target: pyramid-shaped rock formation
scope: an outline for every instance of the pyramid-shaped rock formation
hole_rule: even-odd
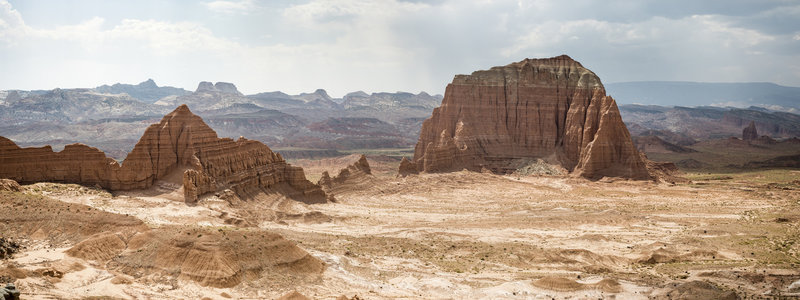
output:
[[[743,129],[742,138],[743,140],[748,141],[752,141],[758,139],[758,133],[754,121],[751,121],[748,126]]]
[[[157,181],[177,172],[182,173],[185,200],[192,203],[204,194],[229,189],[244,197],[266,190],[277,190],[294,199],[309,203],[325,202],[326,196],[320,187],[306,180],[302,168],[289,165],[281,156],[262,143],[242,138],[235,141],[229,138],[221,138],[198,116],[193,114],[186,105],[181,105],[162,119],[159,123],[149,126],[139,141],[121,165],[96,148],[80,144],[67,145],[62,152],[53,152],[50,146],[35,148],[21,148],[8,139],[0,136],[0,178],[8,178],[23,183],[46,181],[98,185],[111,191],[143,189],[153,186]]]
[[[457,75],[447,87],[441,106],[434,109],[432,116],[424,122],[415,151],[413,162],[417,170],[428,172],[442,172],[465,169],[478,171],[485,168],[497,173],[509,173],[515,159],[542,158],[549,162],[559,164],[574,174],[594,179],[606,176],[639,179],[649,179],[645,163],[637,152],[613,98],[607,96],[601,81],[594,73],[566,55],[547,59],[528,59],[500,67],[474,72],[470,75]],[[403,173],[409,173],[407,165]]]

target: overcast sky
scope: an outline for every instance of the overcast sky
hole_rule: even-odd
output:
[[[199,81],[225,81],[235,83],[244,94],[278,90],[290,93],[309,92],[322,87],[335,97],[353,91],[400,91],[441,93],[454,76],[530,58],[568,54],[599,75],[604,82],[663,80],[719,82],[769,82],[800,87],[800,0],[718,0],[625,1],[491,0],[474,1],[454,0],[422,1],[377,0],[227,1],[177,1],[155,0],[117,1],[82,1],[0,0],[0,89],[41,89],[85,87],[117,83],[137,83],[153,77],[157,84],[195,89]]]

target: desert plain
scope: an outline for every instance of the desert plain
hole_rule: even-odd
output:
[[[567,175],[500,175],[467,171],[399,177],[387,170],[396,169],[397,160],[376,156],[368,158],[374,175],[354,176],[334,189],[335,203],[307,205],[276,194],[242,202],[222,194],[208,197],[189,207],[181,200],[180,186],[165,180],[147,191],[109,193],[100,189],[69,184],[39,183],[22,186],[21,192],[2,192],[1,227],[12,236],[33,233],[18,240],[24,247],[14,258],[1,261],[0,276],[14,277],[25,297],[51,299],[74,298],[193,298],[228,299],[277,298],[295,292],[310,298],[410,299],[415,298],[446,299],[480,298],[503,299],[631,299],[696,297],[705,298],[766,298],[799,296],[789,285],[800,279],[800,170],[764,170],[725,174],[685,173],[690,182],[676,183],[624,180],[592,181]],[[177,231],[217,238],[277,233],[323,263],[324,267],[297,264],[285,266],[315,270],[295,274],[280,267],[231,287],[156,272],[133,277],[109,262],[67,253],[76,246],[69,237],[90,234],[93,220],[63,221],[80,215],[73,211],[102,213],[115,221],[103,226],[147,226],[150,230]],[[352,155],[344,158],[296,162],[312,177],[326,170],[332,175],[359,157]],[[52,208],[59,216],[14,227],[6,224],[34,207],[21,206],[27,201],[49,203],[34,209]],[[213,278],[218,270],[208,269],[195,272]],[[46,230],[57,220],[60,233]],[[202,244],[200,237],[187,242]]]

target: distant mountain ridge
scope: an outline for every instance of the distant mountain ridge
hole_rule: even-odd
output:
[[[248,136],[266,143],[273,147],[311,148],[318,149],[399,148],[413,146],[422,121],[441,101],[441,95],[432,96],[423,92],[416,94],[403,92],[367,94],[363,92],[351,93],[342,98],[333,98],[323,89],[297,95],[291,95],[277,91],[244,96],[233,83],[201,81],[194,92],[168,87],[158,87],[152,79],[136,85],[119,84],[101,86],[94,89],[56,89],[48,91],[0,91],[0,133],[23,146],[36,146],[51,144],[56,150],[70,143],[80,142],[94,145],[117,158],[124,157],[149,123],[181,104],[186,104],[197,114],[205,118],[211,127],[224,137]]]
[[[680,145],[687,145],[692,143],[686,141],[715,139],[741,136],[742,130],[753,121],[759,133],[768,135],[774,138],[790,138],[800,136],[800,115],[791,113],[771,111],[755,107],[742,109],[729,107],[725,108],[705,106],[697,107],[684,107],[680,106],[670,107],[651,105],[626,104],[619,107],[623,120],[633,135],[656,135],[669,142]]]
[[[772,110],[800,113],[800,87],[793,87],[783,86],[772,83],[762,83],[758,82],[746,83],[713,83],[669,81],[643,81],[639,82],[630,82],[610,83],[605,85],[608,92],[616,99],[619,104],[633,104],[671,106],[685,106],[689,107],[708,106],[747,108],[752,106],[766,108]]]
[[[424,92],[367,93],[360,91],[349,93],[341,98],[333,98],[324,89],[293,95],[278,91],[244,95],[230,82],[202,82],[194,92],[178,89],[152,103],[136,97],[136,90],[169,90],[148,80],[136,85],[115,84],[102,91],[95,88],[40,90],[32,91],[12,90],[0,91],[0,134],[26,146],[52,145],[57,149],[66,144],[80,142],[95,145],[116,157],[123,157],[132,147],[146,126],[181,104],[188,104],[192,111],[206,119],[209,125],[223,137],[248,136],[278,148],[329,149],[399,148],[412,147],[417,139],[422,123],[442,101],[442,95],[431,95]],[[800,115],[756,106],[743,108],[708,106],[697,106],[704,102],[673,106],[625,104],[620,100],[619,111],[633,136],[656,136],[669,143],[684,146],[705,140],[740,136],[743,128],[753,120],[759,133],[782,139],[800,136]],[[765,95],[752,98],[767,99]],[[122,93],[123,88],[134,89]],[[652,94],[653,99],[663,97]]]
[[[153,79],[149,79],[136,85],[117,83],[113,85],[104,85],[96,87],[95,90],[101,93],[116,94],[127,94],[134,98],[147,103],[153,103],[165,97],[172,96],[178,96],[192,93],[184,89],[167,86],[160,87],[155,83]]]

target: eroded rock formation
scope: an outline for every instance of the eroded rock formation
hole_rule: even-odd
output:
[[[529,59],[488,70],[474,72],[470,75],[457,75],[447,87],[442,103],[423,124],[413,160],[417,171],[438,172],[466,169],[478,171],[485,168],[497,173],[509,173],[513,161],[520,159],[540,158],[560,165],[574,174],[590,178],[607,176],[640,179],[649,178],[645,163],[638,154],[613,98],[607,96],[600,80],[595,74],[566,55],[547,59]]]
[[[263,230],[255,231],[234,230],[223,232],[208,228],[189,228],[174,226],[164,226],[139,233],[123,240],[119,235],[106,233],[93,236],[88,238],[66,252],[71,256],[103,262],[111,270],[125,274],[137,279],[149,276],[173,276],[181,279],[194,281],[203,286],[226,288],[235,286],[243,282],[257,280],[266,274],[288,278],[301,282],[308,278],[315,278],[325,270],[325,263],[298,247],[295,243],[284,238],[278,234]]]
[[[53,152],[49,146],[37,148],[21,148],[8,139],[0,137],[0,178],[9,178],[24,183],[47,181],[97,185],[110,190],[129,190],[150,188],[158,179],[182,177],[185,200],[192,203],[202,194],[229,189],[245,197],[264,189],[276,189],[295,199],[309,203],[324,203],[326,196],[320,187],[306,180],[302,168],[291,166],[279,155],[260,142],[240,138],[235,141],[228,138],[221,138],[185,105],[181,105],[162,119],[159,123],[149,126],[139,141],[121,165],[109,158],[101,150],[80,144],[67,145],[62,152]]]
[[[0,191],[4,191],[19,192],[21,189],[20,185],[15,181],[14,180],[6,179],[0,179]]]
[[[413,163],[405,157],[403,157],[400,163],[398,171],[398,175],[401,176],[405,176],[413,174],[418,174],[419,172],[416,167],[414,163]]]
[[[759,137],[758,134],[754,121],[751,121],[748,126],[743,129],[742,135],[742,139],[746,141],[750,141],[755,140]]]
[[[343,184],[348,181],[358,180],[372,174],[371,169],[365,155],[361,155],[357,161],[340,170],[337,176],[331,177],[327,171],[323,172],[322,176],[318,183],[318,185],[322,187],[327,191],[328,191],[335,187]]]

